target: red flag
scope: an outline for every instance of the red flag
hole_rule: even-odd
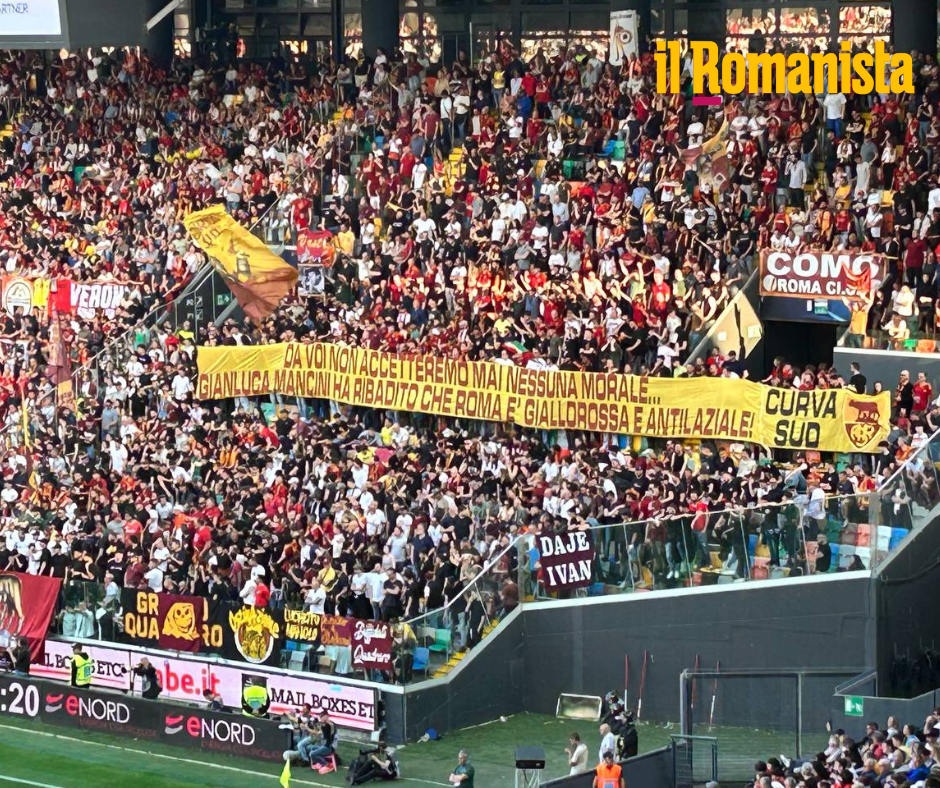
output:
[[[392,645],[392,638],[390,624],[383,622],[357,620],[353,621],[351,634],[352,656],[352,662],[354,669],[367,669],[390,670],[392,663],[391,657]]]
[[[31,660],[41,661],[44,651],[44,642],[59,592],[61,582],[58,578],[43,577],[11,572],[0,573],[0,634],[26,637],[30,646]]]
[[[159,594],[159,646],[163,649],[196,652],[201,650],[204,618],[204,607],[203,600],[195,597],[165,594]]]

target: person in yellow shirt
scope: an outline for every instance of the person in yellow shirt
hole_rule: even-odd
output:
[[[342,223],[339,231],[334,238],[334,243],[337,251],[350,257],[353,254],[355,242],[355,236],[347,223]]]

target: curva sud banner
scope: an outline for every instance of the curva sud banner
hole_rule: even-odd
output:
[[[84,730],[104,732],[146,741],[160,741],[169,745],[222,753],[266,761],[280,761],[284,749],[289,745],[288,732],[280,730],[278,721],[253,719],[238,714],[213,712],[202,709],[193,709],[100,690],[78,689],[48,681],[4,675],[0,678],[0,716],[38,720],[47,724]]]
[[[544,534],[539,536],[539,561],[541,568],[541,579],[547,590],[551,591],[589,586],[592,581],[592,567],[595,550],[588,531],[572,531],[562,534]]]
[[[61,581],[58,579],[4,571],[0,576],[0,648],[5,648],[11,645],[10,636],[26,636],[30,646],[32,660],[38,660],[43,652],[43,645],[58,595]]]
[[[199,347],[197,395],[200,399],[264,396],[273,393],[300,397],[323,398],[352,405],[511,423],[537,429],[573,429],[655,437],[733,440],[778,448],[874,453],[889,431],[890,395],[865,396],[846,390],[782,391],[746,380],[703,378],[667,378],[569,371],[531,370],[520,366],[446,359],[430,355],[403,355],[323,343],[281,343],[262,346]]]
[[[162,689],[161,697],[188,702],[202,702],[202,692],[208,688],[220,694],[225,706],[235,709],[241,708],[242,688],[249,679],[264,678],[271,698],[270,713],[280,714],[308,703],[316,710],[327,709],[341,727],[370,731],[376,730],[376,695],[373,689],[345,684],[340,680],[325,680],[300,673],[284,674],[242,664],[222,664],[188,656],[172,657],[156,653],[137,646],[99,645],[85,645],[86,651],[93,660],[93,686],[120,690],[139,689],[139,681],[130,670],[146,655],[157,671]],[[39,678],[68,682],[71,642],[47,639],[44,659],[31,667],[32,674]]]

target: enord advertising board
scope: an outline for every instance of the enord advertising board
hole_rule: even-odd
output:
[[[281,714],[298,708],[308,702],[314,710],[326,709],[339,727],[371,732],[377,728],[376,690],[298,673],[283,673],[238,663],[224,664],[191,657],[171,656],[136,647],[86,645],[85,650],[93,661],[93,686],[133,692],[139,688],[139,682],[131,670],[145,655],[158,672],[163,698],[197,703],[202,702],[204,689],[211,689],[221,695],[223,704],[234,709],[240,709],[243,687],[248,680],[266,685],[271,702],[269,710],[271,714]],[[49,639],[46,643],[44,660],[31,666],[31,673],[38,678],[68,682],[70,677],[71,643]]]
[[[96,731],[125,736],[144,741],[157,741],[170,745],[267,761],[278,761],[289,744],[289,732],[281,729],[277,721],[250,718],[240,714],[215,712],[133,697],[102,690],[73,688],[60,683],[0,674],[0,716],[38,720],[47,724],[87,731]]]

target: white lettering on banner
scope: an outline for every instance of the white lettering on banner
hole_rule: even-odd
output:
[[[127,288],[125,284],[104,282],[81,283],[72,281],[70,288],[71,307],[80,317],[88,319],[95,317],[98,311],[103,311],[106,316],[113,317],[117,308],[124,299]]]
[[[368,650],[362,645],[357,645],[354,650],[353,659],[353,664],[358,664],[362,662],[373,662],[387,664],[391,664],[391,653],[378,649],[372,650]]]
[[[370,645],[373,638],[384,640],[389,637],[389,627],[387,623],[383,623],[367,621],[355,619],[354,629],[357,639],[361,639],[365,645]]]
[[[245,746],[252,746],[256,739],[256,731],[247,723],[233,722],[223,719],[207,719],[191,716],[187,722],[187,730],[191,737],[209,739],[215,741],[233,743]]]
[[[760,270],[760,292],[762,296],[839,298],[861,299],[880,286],[882,277],[882,258],[871,254],[837,253],[812,250],[793,255],[787,252],[766,250],[761,253]]]
[[[590,585],[592,578],[592,569],[594,557],[594,549],[587,531],[573,531],[562,534],[541,534],[538,539],[540,567],[543,571],[543,581],[548,590],[553,590]]]
[[[266,681],[271,700],[270,713],[283,714],[309,702],[315,710],[327,709],[341,727],[372,731],[376,728],[375,693],[372,689],[304,677],[269,673],[251,666],[237,667],[191,658],[172,658],[153,653],[144,648],[134,646],[118,649],[86,645],[85,650],[95,664],[93,686],[105,686],[125,690],[130,687],[129,665],[136,664],[141,656],[148,656],[158,674],[163,698],[203,703],[203,689],[209,688],[221,695],[224,706],[236,709],[241,707],[243,680],[245,676],[261,677]],[[37,677],[68,681],[70,677],[68,658],[71,654],[71,643],[47,639],[44,664],[31,666],[31,672]],[[99,680],[99,661],[106,667]],[[139,689],[139,683],[132,688]]]
[[[563,555],[581,550],[589,550],[590,546],[586,534],[580,530],[576,532],[569,532],[567,535],[545,536],[540,537],[541,546],[540,551],[541,555],[545,557],[549,557],[557,555]]]
[[[575,583],[590,582],[591,576],[591,563],[588,559],[587,561],[579,561],[572,565],[561,564],[555,567],[550,566],[546,567],[549,577],[551,586],[566,586]]]

